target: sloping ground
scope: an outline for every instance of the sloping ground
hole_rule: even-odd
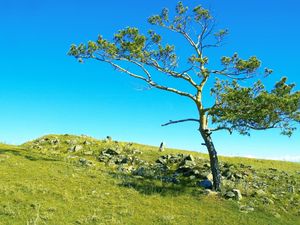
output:
[[[137,224],[202,224],[206,225],[215,224],[233,224],[240,225],[246,224],[295,225],[300,224],[300,164],[283,162],[238,158],[221,157],[221,166],[224,183],[224,191],[219,195],[199,187],[199,182],[209,178],[209,166],[206,155],[184,151],[168,149],[160,153],[157,148],[130,143],[120,143],[109,140],[98,140],[85,136],[57,135],[49,135],[20,146],[0,145],[0,224],[6,225],[31,224]],[[239,201],[233,189],[239,189],[243,197]]]

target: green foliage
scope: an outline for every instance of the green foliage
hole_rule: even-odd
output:
[[[232,57],[223,56],[221,59],[221,63],[225,66],[226,73],[233,75],[238,75],[243,73],[248,74],[254,73],[255,72],[260,68],[261,64],[260,60],[257,59],[257,57],[253,56],[246,60],[240,58],[236,52]],[[221,35],[223,34],[218,34]]]
[[[251,87],[242,87],[235,81],[230,82],[218,80],[212,90],[212,94],[216,97],[216,103],[209,113],[212,117],[212,122],[218,124],[222,127],[226,127],[230,130],[236,130],[243,134],[249,135],[249,129],[262,130],[270,128],[281,128],[282,134],[290,136],[296,128],[293,125],[292,121],[300,122],[300,113],[299,109],[300,105],[300,91],[293,92],[294,84],[286,84],[287,79],[285,77],[275,85],[274,89],[268,92],[259,80]]]
[[[205,9],[201,6],[196,6],[193,10],[195,17],[194,17],[196,21],[203,20],[212,19],[212,15],[211,17],[209,10]]]

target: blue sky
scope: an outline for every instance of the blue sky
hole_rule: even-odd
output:
[[[104,1],[88,0],[84,1],[32,0],[23,1],[11,0],[0,0],[0,41],[1,45],[0,76],[0,140],[4,142],[18,144],[45,134],[60,133],[85,134],[100,138],[110,135],[115,139],[157,145],[164,140],[169,147],[205,151],[195,124],[181,124],[163,128],[159,125],[171,119],[189,118],[197,114],[192,103],[174,95],[156,90],[143,90],[143,83],[120,74],[106,65],[93,62],[79,63],[66,55],[70,44],[96,39],[99,33],[109,39],[115,31],[127,26],[139,27],[143,32],[149,28],[146,22],[147,17],[158,12],[164,7],[172,8],[178,1],[140,1],[136,0],[118,1]],[[211,51],[209,55],[212,61],[217,60],[222,55],[230,55],[237,51],[243,58],[255,55],[261,59],[264,65],[274,69],[274,75],[264,81],[268,88],[282,76],[288,76],[290,81],[300,85],[300,78],[298,70],[300,46],[299,13],[300,2],[296,0],[272,0],[267,1],[251,0],[238,1],[234,0],[221,1],[213,0],[202,1],[188,0],[190,6],[201,4],[211,9],[217,20],[218,27],[230,29],[230,34],[223,48]],[[240,136],[236,134],[231,136],[222,132],[214,135],[215,145],[221,155],[235,155],[294,160],[300,159],[300,129],[290,138],[278,135],[280,131],[253,132],[251,137]],[[167,35],[169,39],[179,44],[176,50],[185,52],[184,43],[179,37]]]

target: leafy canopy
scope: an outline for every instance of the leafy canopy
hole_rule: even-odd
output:
[[[90,41],[86,44],[72,45],[68,54],[75,57],[81,62],[85,59],[93,59],[110,64],[116,69],[133,77],[147,82],[150,86],[187,97],[196,103],[200,116],[199,120],[187,119],[200,122],[200,129],[207,129],[211,131],[226,130],[231,132],[235,130],[244,135],[249,135],[250,129],[261,130],[280,127],[282,134],[290,136],[296,128],[295,123],[300,123],[300,91],[294,92],[295,84],[286,84],[287,78],[282,78],[270,92],[265,88],[260,80],[249,87],[241,86],[240,81],[258,77],[262,72],[267,76],[274,72],[269,68],[261,69],[261,61],[255,56],[242,60],[236,52],[231,56],[223,56],[220,60],[220,69],[210,69],[209,58],[205,53],[208,48],[220,47],[224,39],[228,34],[228,29],[215,30],[214,18],[208,10],[199,5],[190,10],[179,1],[172,16],[167,8],[163,9],[160,14],[154,15],[148,18],[148,22],[152,25],[164,28],[178,35],[182,36],[193,52],[186,60],[184,65],[188,65],[188,69],[179,67],[179,61],[180,57],[176,54],[174,45],[164,44],[162,36],[154,30],[150,30],[144,35],[136,28],[128,27],[117,32],[111,41],[105,39],[100,35],[96,41]],[[186,82],[193,88],[193,92],[189,93],[170,87],[155,82],[149,68],[155,69],[160,73]],[[215,83],[211,90],[211,96],[203,96],[203,90],[209,79],[214,79]],[[122,66],[122,62],[128,62],[142,70],[140,75]],[[203,98],[214,97],[214,104],[210,106],[203,105]],[[205,121],[209,115],[212,119],[210,128],[200,121]]]

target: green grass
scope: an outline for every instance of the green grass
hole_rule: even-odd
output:
[[[154,180],[141,177],[135,177],[130,174],[119,173],[115,166],[108,166],[97,161],[96,157],[102,149],[113,146],[123,148],[129,143],[117,143],[98,140],[83,136],[69,136],[49,135],[50,139],[56,137],[61,142],[56,146],[46,143],[41,144],[42,148],[34,148],[35,141],[19,146],[0,144],[0,225],[47,224],[59,225],[72,224],[137,224],[176,224],[183,225],[187,224],[208,225],[228,224],[237,225],[247,224],[252,225],[295,225],[300,224],[300,218],[297,209],[283,211],[279,209],[292,199],[299,202],[299,192],[287,196],[271,205],[256,204],[254,212],[244,213],[239,210],[240,205],[247,205],[249,201],[260,200],[245,196],[241,202],[225,199],[219,196],[203,196],[201,188],[171,184],[167,184],[159,180]],[[299,176],[300,164],[266,160],[221,157],[221,162],[228,162],[234,164],[252,165],[258,172],[263,172],[271,167],[286,172],[291,176]],[[162,153],[155,147],[146,146],[133,143],[130,148],[141,151],[140,159],[153,163],[159,156],[171,153],[188,153],[180,150],[168,149]],[[66,140],[76,140],[79,144],[86,140],[92,143],[80,151],[72,154],[67,151],[68,145]],[[77,159],[82,157],[91,160],[95,165],[90,167],[80,165]],[[188,152],[196,157],[207,158],[203,153]],[[270,187],[276,187],[276,182],[273,183],[266,178]],[[299,185],[300,181],[297,177],[296,189],[300,189]]]

